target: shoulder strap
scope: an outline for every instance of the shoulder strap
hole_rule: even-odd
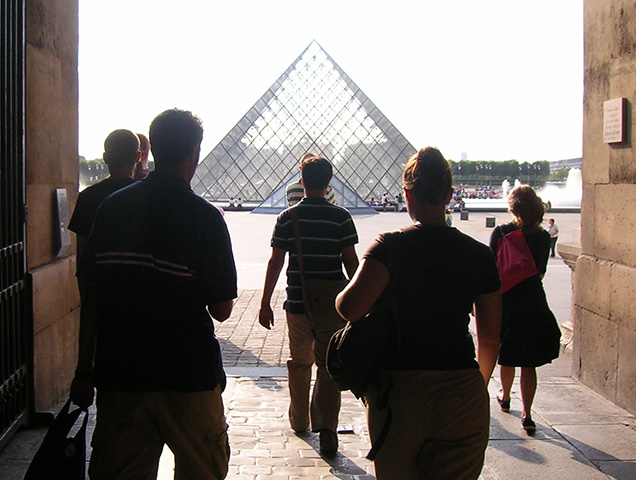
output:
[[[301,240],[299,222],[297,209],[296,205],[290,208],[290,213],[292,221],[292,226],[293,228],[298,261],[301,279],[301,284],[305,285],[304,284],[304,268],[302,256],[302,244]]]

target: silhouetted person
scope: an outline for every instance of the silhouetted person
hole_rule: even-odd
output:
[[[237,290],[237,278],[228,230],[220,211],[190,190],[190,184],[198,164],[203,130],[199,119],[187,111],[169,110],[157,116],[150,125],[150,138],[156,169],[145,179],[108,197],[99,210],[78,268],[78,276],[87,283],[81,309],[78,364],[70,395],[73,402],[85,409],[93,403],[93,386],[97,387],[97,414],[89,470],[90,480],[109,480],[122,478],[155,479],[162,450],[166,443],[175,455],[175,479],[222,479],[227,475],[230,450],[221,394],[226,384],[219,342],[215,336],[212,318],[222,322],[229,317]],[[137,294],[139,285],[145,286],[145,297],[141,302]]]
[[[550,257],[555,257],[555,250],[558,239],[559,229],[555,222],[554,218],[550,218],[548,222],[548,232],[550,235]]]
[[[134,182],[133,171],[140,158],[140,140],[131,130],[119,129],[109,134],[104,143],[103,159],[109,170],[109,177],[96,184],[85,189],[79,193],[74,211],[69,224],[69,229],[77,234],[77,258],[81,256],[86,240],[91,230],[96,213],[103,200],[112,193]]]
[[[289,207],[293,206],[302,200],[305,194],[301,179],[300,179],[295,182],[288,184],[286,188],[286,198]],[[333,205],[338,205],[332,186],[328,185],[327,189],[326,189],[323,197]],[[306,152],[301,158],[299,168],[302,172],[303,161],[312,157],[316,157],[319,156],[312,152]]]
[[[548,363],[559,356],[561,332],[556,319],[548,304],[542,282],[543,277],[546,272],[550,247],[550,235],[541,226],[545,210],[542,201],[530,185],[521,185],[514,188],[508,197],[509,210],[513,217],[512,222],[498,226],[493,230],[490,240],[491,249],[496,253],[502,237],[515,230],[521,230],[531,253],[538,273],[522,281],[502,294],[502,324],[500,354],[498,359],[502,389],[497,393],[497,399],[502,411],[510,412],[510,395],[515,376],[515,368],[520,366],[521,374],[519,379],[523,409],[521,418],[522,428],[532,434],[537,427],[532,419],[531,410],[537,386],[537,375],[536,368]]]
[[[305,277],[332,280],[344,279],[342,268],[343,264],[350,279],[359,264],[354,246],[358,241],[357,233],[351,216],[346,209],[330,204],[324,197],[332,176],[332,165],[322,157],[313,156],[304,159],[300,173],[305,195],[298,204],[285,210],[278,216],[271,241],[272,253],[268,264],[259,317],[260,324],[269,330],[274,324],[274,316],[271,306],[271,297],[284,263],[286,253],[289,252],[289,264],[287,272],[287,299],[284,304],[289,336],[290,357],[287,363],[290,397],[289,418],[292,429],[298,433],[303,432],[311,425],[312,431],[320,433],[320,452],[326,456],[336,455],[338,443],[336,432],[341,399],[340,392],[326,370],[326,351],[329,340],[337,327],[310,321],[305,314],[297,250],[292,219],[292,209],[297,213]],[[310,387],[313,363],[317,365],[317,375],[310,401]]]
[[[377,446],[388,413],[392,416],[388,434],[374,461],[377,480],[452,479],[477,479],[480,475],[489,438],[489,398],[487,386],[497,358],[501,307],[499,290],[500,282],[495,259],[487,246],[448,226],[445,219],[445,207],[453,193],[451,168],[439,150],[429,147],[413,155],[404,167],[403,180],[407,210],[414,223],[398,231],[380,234],[366,252],[354,277],[336,301],[339,313],[352,323],[362,318],[382,295],[397,295],[398,315],[393,318],[401,338],[395,363],[384,364],[380,374],[381,385],[391,384],[387,399],[389,408],[383,407],[378,386],[374,383],[365,395],[371,442]],[[475,314],[477,329],[477,362],[469,325],[471,311]],[[471,281],[467,288],[455,289],[457,271],[462,271]]]
[[[147,166],[149,158],[150,148],[150,144],[148,138],[144,134],[138,133],[137,135],[139,139],[140,143],[140,157],[139,161],[135,166],[133,177],[136,180],[140,180],[146,177],[150,171],[148,170]]]

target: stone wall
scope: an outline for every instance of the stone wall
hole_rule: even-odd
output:
[[[636,101],[636,3],[630,0],[584,0],[585,64],[583,151],[583,194],[581,224],[581,240],[582,254],[577,261],[574,294],[574,373],[583,382],[616,404],[636,414],[636,268],[636,241],[633,236],[636,229],[636,176],[635,130],[632,118],[633,106]],[[603,101],[625,97],[626,131],[624,142],[612,144],[604,143],[603,132]]]
[[[79,299],[74,276],[75,264],[74,247],[65,255],[58,257],[58,243],[56,239],[57,219],[55,197],[56,189],[63,188],[67,190],[69,213],[77,197],[78,171],[78,5],[76,0],[27,0],[26,5],[26,106],[25,111],[27,224],[26,253],[28,273],[32,281],[33,296],[35,411],[44,411],[59,402],[67,392],[75,366],[79,317]]]

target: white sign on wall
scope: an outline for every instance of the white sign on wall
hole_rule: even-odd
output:
[[[621,97],[603,102],[603,129],[604,143],[622,143],[624,140],[624,111],[625,99]]]

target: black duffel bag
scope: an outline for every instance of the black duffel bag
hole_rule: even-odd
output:
[[[69,412],[71,401],[68,400],[49,428],[25,475],[24,480],[84,480],[86,467],[86,432],[89,413],[79,408]],[[84,417],[80,426],[73,436],[69,436],[79,417],[84,412]]]

